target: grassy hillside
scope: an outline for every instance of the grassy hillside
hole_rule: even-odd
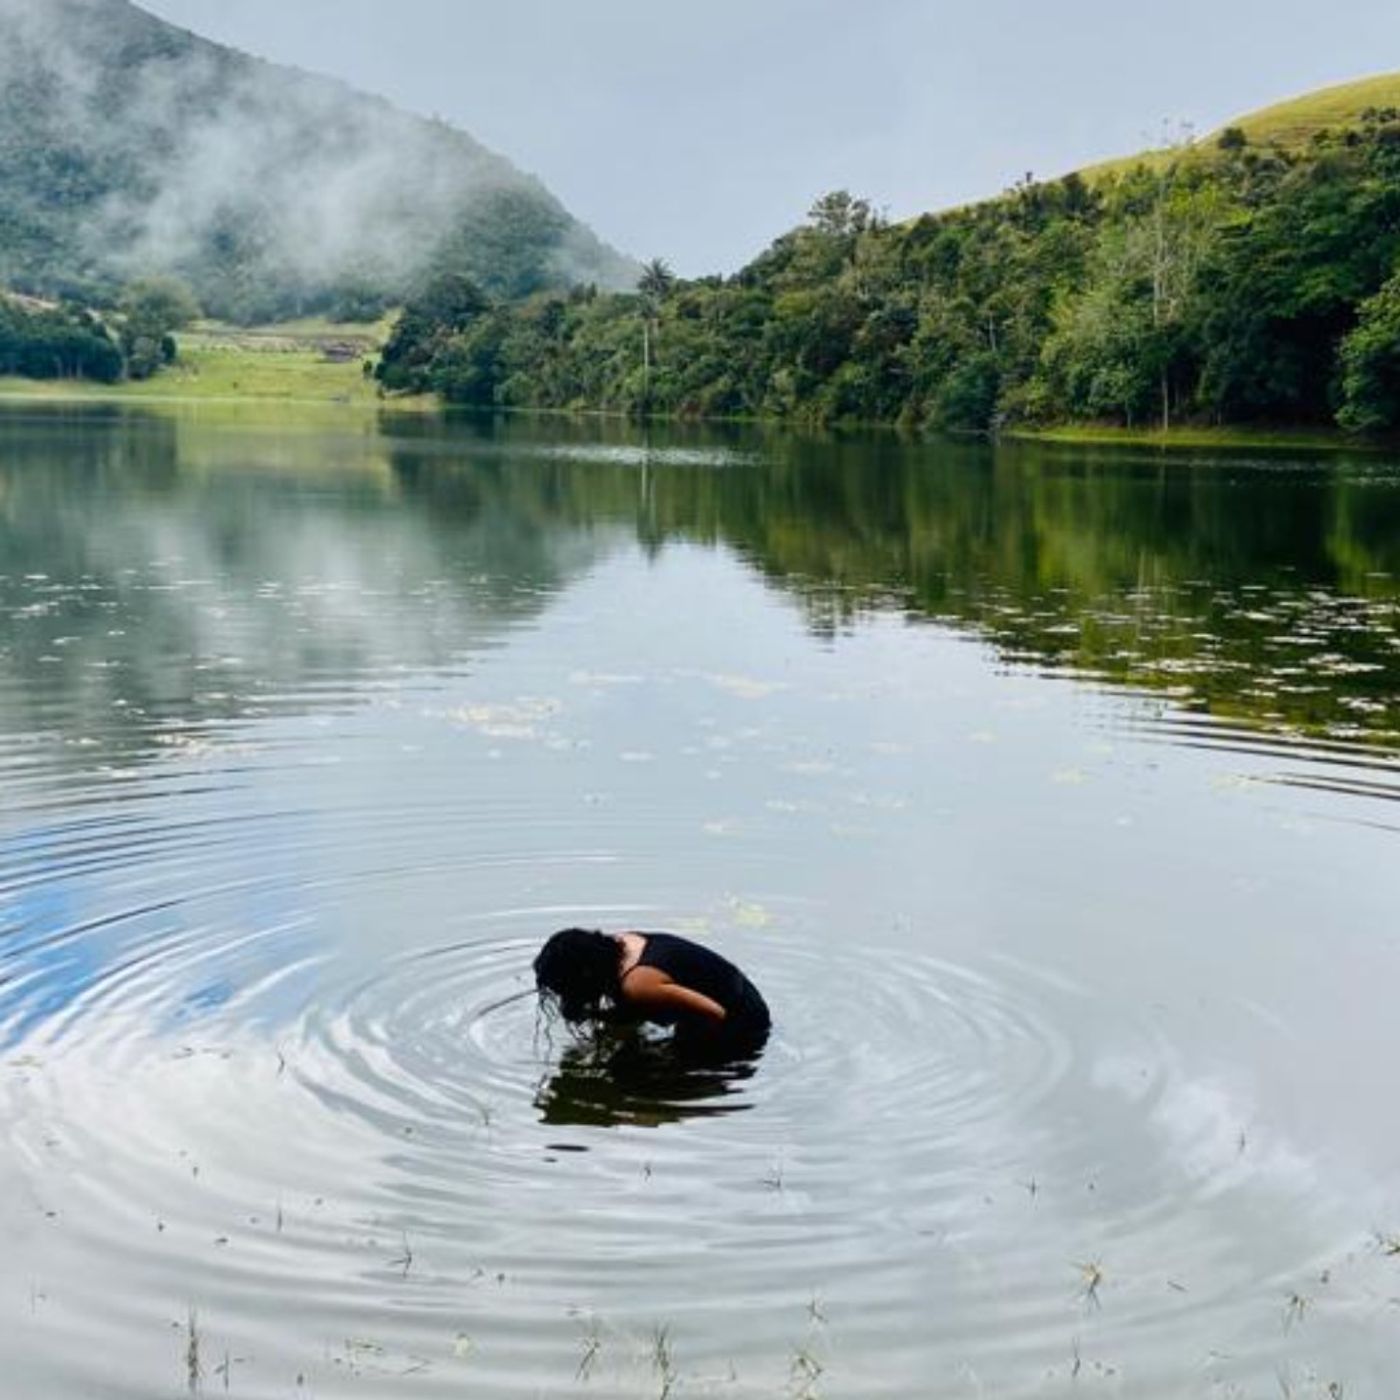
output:
[[[0,286],[103,305],[125,281],[156,273],[185,279],[210,313],[244,322],[322,312],[377,314],[438,266],[451,265],[502,298],[579,283],[629,286],[636,269],[571,216],[544,186],[457,129],[407,114],[339,83],[258,60],[170,25],[126,0],[0,0]]]
[[[1194,144],[1193,155],[1208,162],[1220,159],[1220,138],[1226,130],[1242,131],[1249,146],[1292,153],[1304,150],[1325,132],[1360,126],[1366,112],[1400,108],[1400,73],[1388,73],[1329,87],[1284,101],[1233,119]],[[1141,164],[1158,170],[1181,156],[1181,150],[1158,149],[1097,163],[1079,172],[1085,180],[1093,183],[1123,174]]]
[[[1305,96],[1282,102],[1227,123],[1227,127],[1240,127],[1253,144],[1269,144],[1294,149],[1302,147],[1324,130],[1358,125],[1367,110],[1391,108],[1400,110],[1400,73],[1389,73],[1322,89]]]

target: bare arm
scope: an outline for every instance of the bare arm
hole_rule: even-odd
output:
[[[713,1024],[724,1023],[728,1014],[721,1004],[700,993],[675,982],[657,969],[640,965],[627,975],[622,986],[623,1002],[644,1016],[654,1016],[663,1020],[673,1020],[678,1016],[688,1014]]]

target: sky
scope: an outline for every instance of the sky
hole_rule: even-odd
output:
[[[269,59],[342,78],[410,110],[451,121],[540,178],[604,239],[637,258],[662,257],[685,276],[735,271],[802,218],[819,193],[846,187],[897,219],[995,194],[1030,172],[1041,178],[1157,143],[1165,126],[1209,132],[1233,116],[1320,86],[1400,67],[1400,5],[1394,0],[1176,0],[1169,6],[1098,0],[518,0],[140,0],[144,7],[189,29]]]

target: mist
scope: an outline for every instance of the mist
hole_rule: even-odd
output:
[[[616,287],[630,281],[632,266],[576,222],[544,186],[457,129],[405,113],[333,80],[249,58],[160,21],[126,0],[0,0],[0,71],[8,133],[31,152],[38,184],[48,184],[24,212],[62,251],[57,268],[27,248],[29,265],[0,269],[12,283],[70,279],[117,282],[152,273],[179,274],[217,312],[238,315],[307,310],[333,295],[401,296],[435,261],[446,258],[501,296],[581,281]]]

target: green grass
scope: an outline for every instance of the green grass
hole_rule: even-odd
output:
[[[1400,73],[1390,73],[1327,88],[1271,106],[1226,124],[1242,128],[1252,143],[1294,147],[1306,144],[1320,131],[1356,124],[1367,108],[1400,108]]]
[[[272,348],[204,339],[198,334],[183,339],[179,361],[150,379],[108,386],[86,381],[0,378],[0,398],[21,398],[31,400],[142,403],[241,403],[317,405],[346,409],[377,409],[387,406],[407,411],[436,405],[429,399],[381,399],[376,382],[364,375],[360,357],[344,363],[332,362],[317,350]]]
[[[292,404],[339,408],[377,409],[386,405],[374,380],[364,374],[364,362],[373,358],[393,327],[396,312],[374,323],[337,323],[319,317],[265,326],[244,327],[203,320],[178,335],[180,350],[177,362],[148,380],[105,385],[84,381],[45,381],[0,377],[0,397],[34,400],[161,403]],[[431,399],[393,399],[393,408],[412,410],[436,405]]]
[[[1383,445],[1353,438],[1337,430],[1315,429],[1276,429],[1182,426],[1164,431],[1160,428],[1131,429],[1099,424],[1072,424],[1037,430],[1013,430],[1003,435],[1012,439],[1090,445],[1138,445],[1168,448],[1237,448],[1291,450],[1386,450]]]
[[[1221,131],[1234,126],[1244,131],[1250,145],[1295,150],[1306,146],[1322,131],[1358,125],[1363,112],[1371,108],[1400,107],[1400,73],[1388,73],[1329,87],[1270,106],[1232,120],[1191,147],[1193,158],[1205,160],[1219,159],[1217,142]],[[1141,165],[1154,169],[1182,155],[1179,150],[1159,149],[1097,163],[1078,172],[1090,184],[1123,174]]]
[[[371,406],[378,403],[377,384],[364,375],[360,359],[344,363],[331,362],[318,352],[305,350],[261,351],[219,346],[185,345],[177,363],[150,380],[123,386],[123,396],[163,396],[328,402]]]

